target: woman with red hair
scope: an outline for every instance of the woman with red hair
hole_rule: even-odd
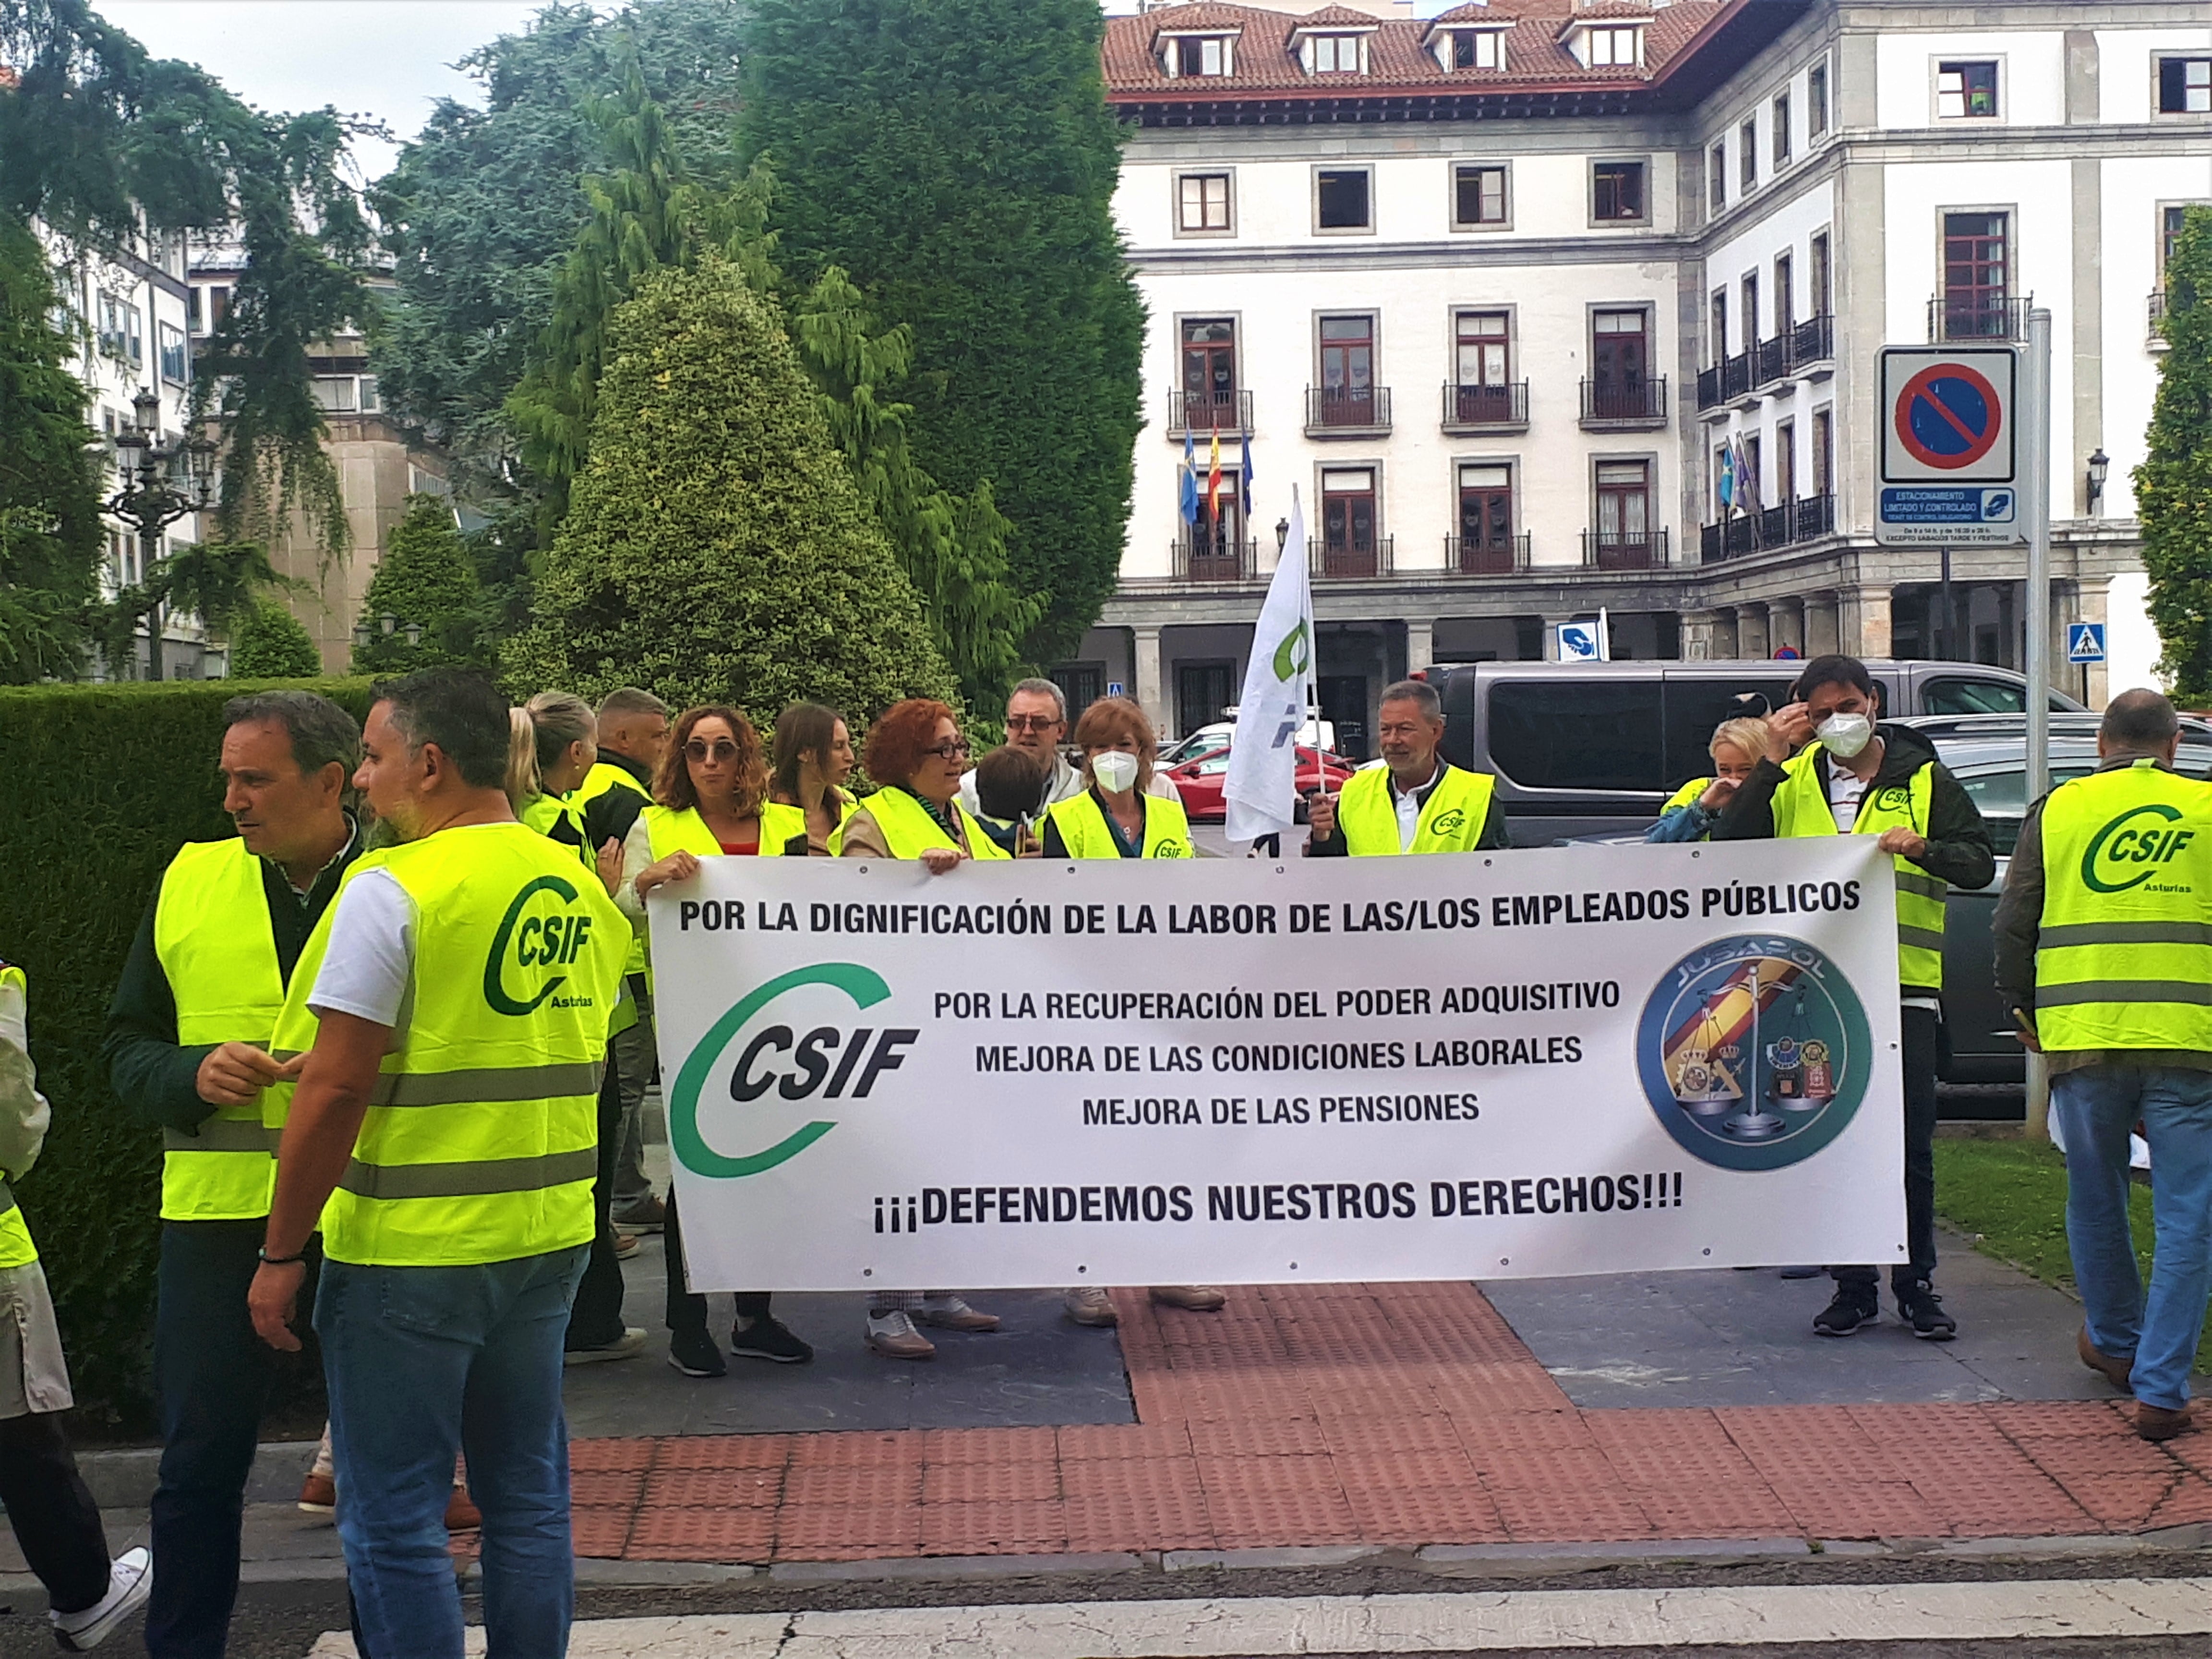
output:
[[[908,699],[887,709],[869,731],[863,752],[863,766],[879,787],[853,811],[843,829],[841,857],[920,860],[933,874],[945,874],[968,859],[1001,860],[1008,857],[957,799],[969,750],[951,707],[932,699]],[[872,1295],[866,1338],[869,1348],[889,1358],[923,1361],[935,1357],[935,1346],[916,1325],[970,1332],[995,1330],[999,1316],[977,1310],[952,1291],[877,1291]]]

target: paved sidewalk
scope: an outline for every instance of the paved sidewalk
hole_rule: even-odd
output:
[[[2137,1441],[2109,1401],[1579,1409],[1472,1285],[1250,1287],[1214,1316],[1154,1310],[1139,1293],[1116,1293],[1136,1425],[582,1440],[574,1444],[576,1548],[586,1557],[744,1563],[1292,1547],[1779,1538],[1821,1540],[2082,1536],[2212,1522],[2212,1434],[2154,1448]]]

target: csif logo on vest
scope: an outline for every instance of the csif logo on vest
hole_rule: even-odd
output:
[[[729,1098],[738,1105],[867,1098],[884,1073],[899,1070],[920,1030],[818,1023],[800,1033],[790,1023],[756,1023],[780,998],[817,987],[840,993],[860,1011],[888,1000],[891,989],[874,970],[857,963],[828,963],[787,971],[754,988],[716,1019],[684,1061],[668,1097],[672,1151],[685,1167],[708,1177],[730,1179],[759,1174],[789,1160],[836,1127],[835,1120],[811,1121],[757,1152],[732,1155],[710,1145],[700,1126],[701,1097],[708,1078],[742,1036],[746,1037],[728,1073]]]
[[[1462,831],[1467,820],[1463,809],[1452,808],[1438,814],[1431,826],[1431,833],[1439,837],[1445,837],[1455,835]]]
[[[1876,810],[1883,811],[1911,813],[1912,805],[1911,788],[1905,786],[1889,786],[1878,792],[1871,804]]]
[[[2081,872],[2083,885],[2098,893],[2116,894],[2142,885],[2163,872],[2158,866],[2168,864],[2196,838],[2194,830],[2177,830],[2171,826],[2185,816],[2180,809],[2163,803],[2150,803],[2130,809],[2107,822],[2091,839],[2082,856]],[[2190,890],[2185,887],[2159,890]]]
[[[521,971],[572,963],[590,939],[592,919],[588,914],[560,910],[550,915],[531,909],[532,901],[543,894],[572,906],[579,896],[577,889],[561,877],[547,875],[529,881],[512,900],[495,935],[485,963],[482,985],[485,1000],[495,1012],[512,1017],[528,1016],[553,997],[568,976],[556,972],[526,996],[514,994],[507,975],[510,962]],[[553,1001],[554,1007],[589,1006],[589,998],[565,998]]]

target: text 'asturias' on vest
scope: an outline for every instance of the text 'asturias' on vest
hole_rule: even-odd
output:
[[[1902,856],[1894,857],[1900,985],[1906,989],[1940,991],[1943,981],[1942,950],[1948,884]],[[1804,837],[1839,833],[1814,757],[1823,750],[1815,741],[1784,764],[1785,781],[1774,790],[1771,809],[1778,837]],[[1936,763],[1929,761],[1915,771],[1907,785],[1867,788],[1854,823],[1853,833],[1879,835],[1895,826],[1907,828],[1923,836],[1928,834]]]
[[[1389,770],[1385,765],[1363,768],[1343,787],[1337,806],[1338,832],[1345,837],[1346,852],[1352,856],[1394,855],[1404,852],[1427,854],[1474,850],[1488,818],[1496,785],[1493,776],[1446,765],[1424,804],[1410,847],[1402,847]]]
[[[515,823],[457,828],[362,857],[347,874],[348,884],[380,869],[398,883],[413,910],[415,948],[407,1022],[386,1058],[349,1164],[323,1216],[325,1255],[348,1264],[402,1267],[472,1265],[520,1258],[587,1243],[595,1230],[591,1193],[597,1170],[597,1100],[609,1024],[629,935],[626,921],[595,879],[582,879],[569,851]],[[316,1020],[305,1004],[326,950],[335,904],[302,953],[277,1030],[279,1054],[312,1047]],[[269,1090],[266,1099],[288,1107],[289,1091]]]
[[[2045,890],[2037,951],[2036,1026],[2046,1051],[2138,1049],[2212,1051],[2212,787],[2142,761],[2063,783],[2048,796],[2040,818]]]
[[[262,861],[236,838],[183,846],[164,874],[155,907],[155,949],[176,1005],[178,1042],[187,1047],[234,1042],[270,1047],[284,997],[284,985],[270,917]],[[274,1181],[274,1138],[264,1131],[262,1106],[219,1107],[192,1132],[165,1131],[161,1215],[166,1221],[251,1219],[268,1215]]]

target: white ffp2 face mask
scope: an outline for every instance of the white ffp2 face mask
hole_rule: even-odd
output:
[[[1855,714],[1837,714],[1816,728],[1816,735],[1825,748],[1840,758],[1848,760],[1856,757],[1866,749],[1873,736],[1873,724],[1865,715]]]
[[[1139,761],[1135,756],[1120,750],[1108,750],[1095,756],[1091,763],[1092,775],[1100,787],[1109,793],[1121,793],[1133,787],[1139,773]]]

